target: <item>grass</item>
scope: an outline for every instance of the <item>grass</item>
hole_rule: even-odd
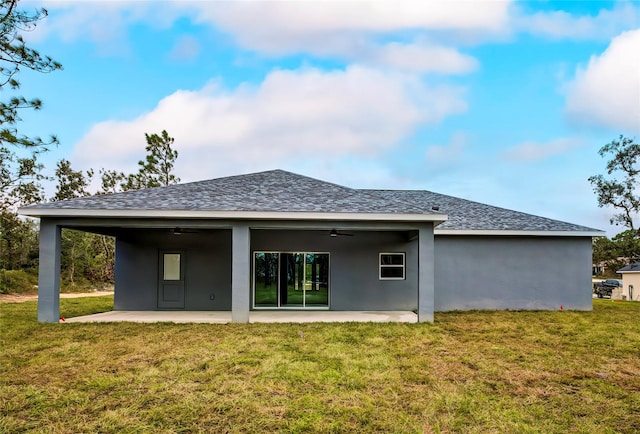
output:
[[[338,432],[498,432],[503,433],[640,432],[640,303],[594,300],[594,312],[457,312],[436,314],[436,324],[240,324],[218,325],[192,324],[37,324],[35,302],[0,305],[1,360],[0,367],[0,432]],[[112,309],[111,297],[61,300],[61,314],[67,317]]]

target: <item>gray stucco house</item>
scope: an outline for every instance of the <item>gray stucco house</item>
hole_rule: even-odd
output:
[[[276,170],[190,183],[27,206],[19,211],[25,216],[40,217],[40,263],[38,320],[57,323],[59,316],[60,228],[72,228],[116,237],[115,292],[114,310],[163,310],[230,311],[233,322],[248,322],[250,310],[269,309],[385,310],[415,310],[419,321],[433,321],[434,311],[481,309],[567,309],[591,310],[591,239],[603,233],[593,229],[425,191],[372,190],[354,189],[280,170]]]

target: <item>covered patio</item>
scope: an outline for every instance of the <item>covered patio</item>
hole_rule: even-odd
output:
[[[42,322],[59,322],[61,229],[71,229],[113,236],[116,242],[114,312],[105,316],[122,315],[131,318],[151,317],[151,321],[178,321],[182,318],[212,322],[392,321],[399,316],[385,312],[409,312],[412,321],[433,321],[434,301],[434,227],[447,219],[445,214],[401,201],[392,201],[375,194],[348,188],[283,171],[276,170],[247,175],[34,205],[21,209],[22,214],[40,218],[39,292],[38,319]]]
[[[250,311],[249,316],[249,323],[298,323],[321,322],[327,323],[332,322],[385,322],[418,323],[418,316],[412,311],[281,311]],[[179,323],[199,323],[226,324],[232,322],[232,313],[228,311],[111,311],[96,314],[64,319],[64,323],[115,322],[127,322],[150,323],[164,322]]]

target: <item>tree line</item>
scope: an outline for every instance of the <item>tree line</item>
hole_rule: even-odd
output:
[[[17,207],[48,200],[59,201],[91,195],[90,187],[95,177],[99,176],[100,186],[96,194],[106,194],[174,184],[181,180],[172,173],[179,152],[171,147],[175,140],[164,130],[159,134],[146,134],[146,158],[138,162],[138,171],[130,174],[102,168],[97,172],[91,169],[85,171],[73,169],[69,160],[63,159],[57,162],[53,177],[42,176],[43,164],[38,164],[31,169],[36,175],[22,176],[18,166],[11,167],[10,160],[0,160],[0,182],[10,188],[3,188],[3,200],[0,206],[0,283],[0,293],[4,276],[5,286],[15,285],[33,288],[38,259],[38,225],[33,220],[22,218],[16,214]],[[63,228],[61,239],[61,275],[64,286],[80,289],[112,284],[114,275],[115,244],[113,237]],[[42,183],[45,179],[55,183],[55,193],[46,199]],[[27,191],[29,195],[21,195],[20,191]],[[16,273],[18,269],[27,274]]]
[[[589,177],[600,207],[612,207],[618,212],[609,219],[611,224],[625,229],[610,239],[606,237],[601,237],[593,239],[593,263],[604,267],[604,276],[614,276],[616,270],[628,264],[640,262],[640,230],[637,223],[640,213],[640,144],[636,143],[634,138],[626,137],[621,134],[618,138],[603,146],[599,151],[600,156],[607,159],[606,166],[606,174],[600,174]]]
[[[45,178],[42,174],[43,166],[38,160],[39,155],[50,147],[58,144],[58,139],[53,135],[43,140],[39,136],[29,137],[19,132],[18,127],[21,120],[20,114],[26,110],[40,110],[43,102],[37,98],[28,98],[20,95],[19,72],[24,69],[44,73],[50,73],[62,69],[62,65],[48,56],[44,55],[26,45],[23,34],[34,30],[38,23],[47,17],[47,11],[43,8],[28,10],[18,9],[18,0],[0,0],[0,222],[0,292],[14,291],[18,288],[29,290],[33,279],[15,269],[20,268],[34,269],[37,263],[37,227],[35,222],[18,218],[14,211],[18,205],[36,202],[43,199],[42,189],[38,187]]]

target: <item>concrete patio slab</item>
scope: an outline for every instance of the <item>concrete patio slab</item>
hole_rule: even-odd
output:
[[[249,319],[249,323],[299,323],[322,322],[390,322],[417,323],[417,315],[410,311],[281,311],[251,311]],[[102,313],[71,318],[66,318],[64,322],[69,323],[104,322],[139,322],[148,323],[161,322],[184,323],[204,323],[225,324],[231,322],[231,312],[223,311],[111,311]]]
[[[231,312],[213,311],[111,311],[97,314],[68,318],[64,321],[68,323],[81,322],[134,322],[149,323],[162,322],[185,323],[210,323],[225,324],[231,322]]]

